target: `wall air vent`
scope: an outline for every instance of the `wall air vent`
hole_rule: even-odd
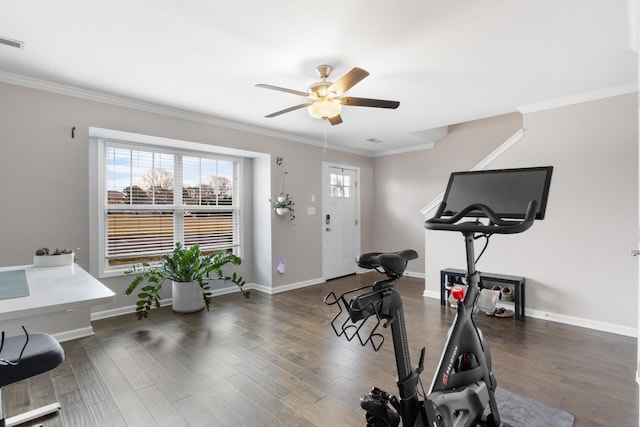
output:
[[[14,47],[19,49],[23,49],[24,45],[24,42],[0,36],[0,45],[4,45]]]

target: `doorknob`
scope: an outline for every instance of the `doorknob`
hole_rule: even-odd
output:
[[[326,227],[326,231],[331,231],[331,228],[330,227]]]
[[[632,250],[631,253],[632,256],[640,256],[640,250]]]

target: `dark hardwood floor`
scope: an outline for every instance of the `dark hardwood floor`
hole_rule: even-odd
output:
[[[61,413],[26,425],[78,427],[103,426],[365,426],[364,418],[357,399],[374,385],[395,393],[395,364],[390,333],[379,352],[335,336],[329,323],[336,311],[322,302],[329,290],[344,291],[380,277],[375,272],[271,296],[254,291],[249,301],[236,294],[215,298],[211,311],[179,316],[166,307],[152,312],[150,318],[139,322],[131,315],[93,322],[95,336],[63,343],[67,360],[53,371],[3,388],[5,414],[9,416],[57,400],[62,404]],[[476,320],[491,345],[494,371],[501,388],[566,410],[575,416],[575,426],[638,426],[638,387],[635,381],[636,339],[529,318],[522,322],[479,315]],[[422,279],[403,278],[398,286],[404,300],[413,364],[417,362],[420,347],[427,346],[423,387],[428,388],[455,310],[440,306],[438,300],[422,297],[424,284]]]

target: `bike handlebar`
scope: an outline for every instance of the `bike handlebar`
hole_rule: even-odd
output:
[[[524,232],[532,226],[537,212],[538,202],[532,199],[528,204],[524,220],[519,221],[501,219],[492,209],[485,205],[479,203],[469,205],[456,214],[448,218],[442,218],[443,210],[442,204],[435,216],[425,222],[425,228],[433,230],[458,231],[464,233],[501,234],[512,234]],[[481,211],[489,220],[489,224],[484,224],[477,220],[468,222],[458,222],[474,211]]]

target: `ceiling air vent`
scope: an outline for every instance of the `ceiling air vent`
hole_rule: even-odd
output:
[[[382,143],[384,141],[374,138],[369,138],[365,140],[368,142],[378,144],[378,143]]]
[[[20,49],[23,49],[24,46],[24,42],[7,38],[5,37],[0,36],[0,45],[5,45],[13,47]]]

